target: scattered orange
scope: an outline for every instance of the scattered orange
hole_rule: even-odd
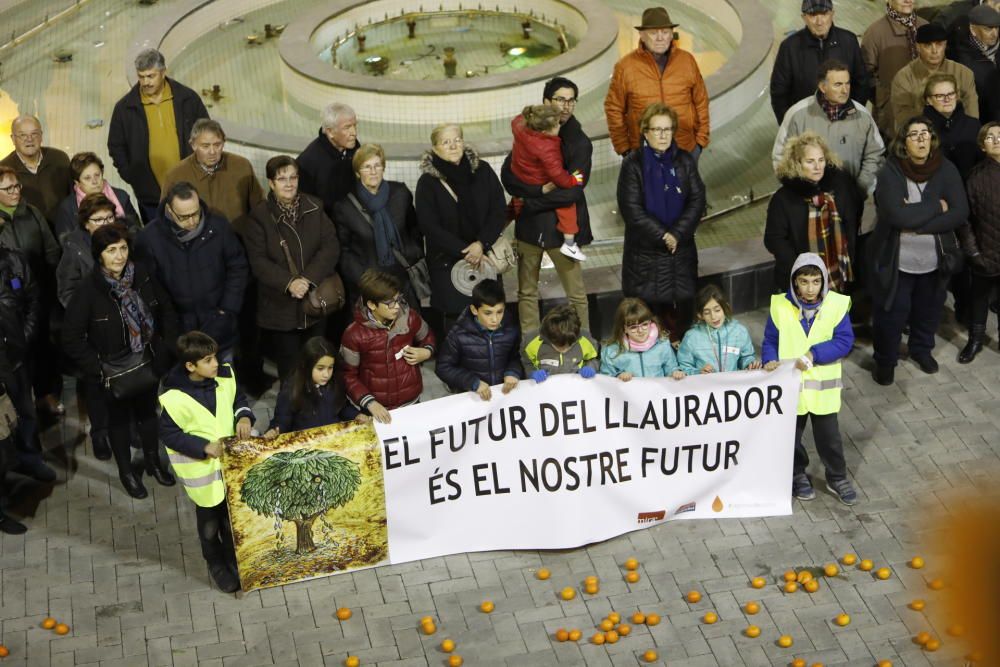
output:
[[[584,579],[584,583],[586,584],[590,584],[597,585],[599,582],[598,576],[590,575]]]
[[[798,573],[796,580],[801,584],[814,579],[812,573],[807,570],[803,570]]]
[[[645,624],[648,626],[654,626],[659,624],[661,619],[659,615],[654,613],[646,614]]]
[[[565,587],[560,593],[561,598],[566,601],[573,600],[576,596],[576,590],[571,587]]]
[[[487,600],[482,602],[480,606],[480,610],[484,613],[491,613],[495,608],[495,604],[491,601]]]
[[[605,641],[610,644],[618,643],[619,639],[619,634],[615,630],[611,630],[605,633]]]
[[[536,578],[540,580],[547,580],[550,578],[551,574],[550,570],[546,568],[540,568],[536,573]]]
[[[939,650],[941,646],[940,640],[933,638],[928,640],[924,646],[925,650],[932,652]]]
[[[454,654],[449,656],[448,663],[449,667],[461,667],[464,662],[463,658],[460,655]]]
[[[636,570],[639,566],[639,561],[634,558],[630,558],[625,561],[624,566],[626,570],[632,571]]]
[[[621,619],[621,615],[617,612],[612,611],[605,617],[610,620],[616,624],[620,623]]]
[[[756,638],[760,636],[761,630],[758,626],[750,625],[745,629],[744,634],[748,637],[752,638]]]
[[[422,625],[431,624],[435,623],[433,617],[429,616],[425,616],[420,619],[420,624]]]
[[[569,631],[568,640],[575,642],[580,640],[582,636],[582,632],[578,629],[573,629]]]
[[[594,634],[591,638],[592,643],[597,645],[601,645],[605,643],[605,636],[603,632],[599,632]]]
[[[946,631],[950,636],[959,637],[963,636],[965,633],[965,627],[959,624],[955,624],[948,627]]]
[[[563,628],[559,628],[555,633],[555,637],[557,641],[561,642],[565,642],[569,639],[569,635],[568,631]]]
[[[760,609],[760,605],[756,602],[749,602],[744,607],[745,613],[753,615],[759,613]]]
[[[336,609],[336,619],[343,621],[350,619],[352,616],[352,610],[345,607]],[[44,623],[43,622],[43,627],[46,627]],[[50,619],[46,619],[46,623]]]
[[[716,623],[719,619],[718,620],[718,615],[714,612],[709,611],[705,614],[703,618],[704,623],[708,624],[712,624]]]
[[[762,577],[756,577],[751,580],[751,587],[758,589],[763,588],[766,584],[766,580]]]
[[[810,593],[814,593],[818,591],[820,586],[818,580],[814,579],[810,579],[803,584],[803,588]]]
[[[932,579],[927,585],[933,590],[940,590],[944,588],[944,584],[943,580],[939,579]]]
[[[874,568],[874,564],[872,560],[868,559],[862,559],[858,565],[858,569],[865,571],[870,571]]]
[[[609,619],[606,618],[600,622],[598,626],[602,631],[606,632],[612,630],[614,627],[614,623]]]
[[[50,617],[46,617],[41,623],[41,627],[45,629],[53,629],[57,623],[56,619]]]
[[[655,662],[658,658],[658,653],[654,650],[651,649],[644,652],[642,657],[645,662]]]
[[[784,591],[787,593],[793,593],[798,590],[798,586],[797,582],[793,581],[787,581],[784,587]]]
[[[625,580],[629,583],[636,583],[639,581],[640,577],[639,573],[635,571],[628,571],[625,576]]]
[[[922,611],[925,607],[925,601],[922,599],[914,599],[908,606],[913,610],[918,611]]]
[[[356,656],[348,656],[344,661],[344,667],[359,667],[360,663],[360,659]]]
[[[619,636],[624,637],[630,634],[631,630],[630,626],[626,624],[620,624],[615,628],[619,635]]]
[[[646,615],[639,611],[637,611],[632,615],[631,619],[634,624],[642,624],[646,623]]]
[[[584,592],[589,595],[595,595],[599,593],[599,586],[592,584],[584,584]]]
[[[855,564],[858,560],[856,555],[852,553],[848,553],[841,558],[841,562],[845,565],[849,566]]]
[[[70,630],[69,625],[62,623],[60,623],[55,626],[54,630],[56,634],[61,635],[66,635]]]
[[[921,569],[924,567],[925,563],[924,559],[919,556],[914,556],[909,563],[911,568],[916,569]]]
[[[441,644],[441,650],[447,653],[451,653],[456,647],[456,643],[451,639],[444,639]]]
[[[424,634],[429,635],[436,633],[436,625],[432,622],[430,623],[426,623],[422,624],[421,628]]]
[[[846,626],[852,621],[849,615],[845,613],[842,613],[837,615],[834,619],[835,624],[842,627]]]
[[[972,663],[981,662],[983,659],[983,654],[978,651],[973,651],[966,655],[965,658],[967,661]]]
[[[801,658],[796,658],[791,662],[791,667],[806,667],[806,663],[805,659]]]
[[[686,596],[686,599],[688,602],[693,604],[699,602],[702,598],[701,594],[696,590],[689,591]]]
[[[9,649],[5,646],[1,644],[0,645],[0,658],[4,658],[8,656],[9,654]]]
[[[822,663],[817,662],[812,664],[811,667],[824,667]]]
[[[926,644],[931,638],[930,634],[925,631],[920,631],[913,639],[914,642],[922,646]]]
[[[824,566],[824,575],[828,577],[836,576],[839,572],[839,567],[834,563],[829,563]]]
[[[789,570],[784,573],[783,577],[786,582],[796,581],[797,577],[796,573],[792,570]]]
[[[891,660],[885,659],[881,660],[877,663],[877,667],[893,667]]]
[[[891,569],[887,567],[883,567],[876,570],[875,575],[878,579],[883,580],[889,579],[892,573]]]
[[[792,637],[788,635],[781,635],[777,641],[778,646],[784,648],[788,648],[792,646],[794,642]]]

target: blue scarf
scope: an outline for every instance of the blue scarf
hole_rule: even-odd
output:
[[[356,194],[361,204],[372,216],[374,223],[373,231],[375,243],[378,266],[393,266],[398,264],[393,248],[402,251],[402,244],[397,228],[388,212],[389,192],[389,183],[383,179],[376,194],[369,192],[360,182],[356,184]]]
[[[687,196],[680,187],[681,183],[673,164],[677,149],[676,144],[672,144],[668,150],[658,155],[648,144],[643,146],[642,165],[643,185],[646,211],[661,222],[666,230],[671,229],[683,211]]]
[[[128,330],[129,338],[129,345],[132,352],[141,353],[152,337],[154,329],[154,320],[152,315],[144,301],[133,286],[135,268],[133,263],[129,260],[119,280],[102,270],[102,275],[109,285],[113,297],[118,301],[121,314]]]

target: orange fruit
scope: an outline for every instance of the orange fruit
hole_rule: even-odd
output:
[[[686,596],[686,599],[688,602],[693,604],[699,602],[702,598],[701,594],[696,590],[689,591]]]
[[[848,553],[841,558],[841,562],[845,565],[849,566],[855,564],[858,560],[856,555],[852,553]]]
[[[575,642],[580,640],[582,636],[582,632],[578,629],[573,629],[569,631],[568,640]]]
[[[555,637],[557,641],[561,642],[565,642],[569,639],[569,635],[568,631],[563,628],[559,628],[555,633]]]
[[[941,646],[940,640],[933,638],[928,640],[924,646],[925,650],[932,652],[939,650]]]
[[[966,655],[965,658],[967,661],[972,663],[981,662],[983,659],[983,654],[978,651],[973,651]]]
[[[796,658],[791,662],[791,667],[806,667],[806,663],[805,659],[801,658]]]
[[[914,599],[908,606],[913,610],[918,611],[922,611],[925,607],[925,601],[922,599]]]
[[[640,577],[639,573],[635,571],[628,571],[625,576],[625,580],[629,583],[636,583],[639,581]]]
[[[832,577],[836,576],[839,572],[839,567],[834,563],[829,563],[824,566],[824,575],[828,577]]]
[[[716,623],[719,619],[718,620],[718,615],[714,612],[709,611],[703,617],[703,622],[707,624],[712,624]]]
[[[356,656],[348,656],[344,661],[344,667],[359,667],[360,663],[360,659]]]
[[[345,607],[336,609],[336,619],[343,621],[350,619],[352,616],[352,610]]]
[[[819,662],[811,664],[811,667],[824,667],[822,663],[817,663]]]
[[[878,579],[883,580],[889,579],[892,573],[890,568],[886,567],[883,567],[876,570],[875,575]]]
[[[751,587],[758,589],[763,588],[766,584],[766,580],[762,577],[756,577],[751,580]]]
[[[914,556],[909,563],[911,568],[916,569],[921,569],[924,567],[925,563],[924,559],[919,556]]]
[[[784,648],[788,648],[792,646],[794,642],[792,637],[788,635],[781,635],[777,641],[778,646]]]
[[[852,621],[849,615],[845,613],[842,613],[837,615],[834,619],[835,624],[842,627],[846,626]]]
[[[429,616],[425,616],[420,619],[420,624],[422,625],[431,624],[435,623],[433,617]]]
[[[645,662],[655,662],[658,658],[658,653],[654,650],[651,649],[644,652],[642,657]]]
[[[922,646],[926,644],[931,638],[930,634],[925,631],[920,631],[913,639],[914,642]]]
[[[620,623],[621,619],[621,615],[617,612],[612,611],[605,617],[610,620],[615,624]]]
[[[950,636],[959,637],[963,636],[965,633],[964,625],[956,624],[948,627],[946,631]]]
[[[862,559],[858,565],[858,569],[865,571],[870,571],[874,568],[874,564],[872,560],[868,559]]]
[[[422,624],[421,628],[424,634],[429,635],[436,633],[436,625],[432,622],[430,623],[426,623]]]
[[[810,593],[814,593],[818,591],[820,586],[818,580],[814,579],[810,579],[803,584],[803,588]]]
[[[605,633],[605,641],[610,644],[618,643],[619,638],[619,634],[615,630],[611,630]]]
[[[4,658],[8,656],[9,654],[9,649],[5,646],[1,644],[0,645],[0,658]]]
[[[588,584],[597,585],[599,582],[599,578],[593,575],[589,575],[591,576],[587,576],[584,580],[584,584]]]
[[[70,629],[68,625],[63,623],[60,623],[55,626],[54,630],[56,634],[61,635],[65,635],[69,633]]]
[[[480,610],[484,613],[491,613],[495,608],[495,604],[491,601],[487,600],[482,602],[480,606]]]
[[[599,632],[594,634],[591,638],[592,643],[597,645],[601,645],[605,643],[605,636],[603,632]]]
[[[803,570],[798,573],[796,580],[801,584],[814,579],[812,573],[807,570]]]
[[[893,667],[892,661],[887,659],[883,659],[885,660],[881,660],[877,663],[877,667]]]
[[[615,628],[619,635],[619,636],[624,637],[629,635],[631,631],[631,626],[624,624],[620,624]]]
[[[631,619],[634,624],[642,624],[646,623],[646,615],[639,611],[637,611],[632,615]]]
[[[566,601],[573,600],[576,596],[576,590],[571,587],[565,587],[560,593],[561,598]]]
[[[660,616],[654,613],[646,614],[645,624],[648,626],[654,626],[660,624]]]
[[[449,667],[461,667],[464,662],[463,658],[459,655],[455,654],[451,654],[448,659],[448,663]]]
[[[752,638],[756,638],[760,636],[761,632],[760,628],[754,625],[750,625],[745,629],[744,634],[748,637]]]
[[[536,573],[536,578],[540,580],[547,580],[550,578],[551,574],[550,570],[546,568],[540,568]]]
[[[600,622],[598,626],[602,631],[607,632],[614,628],[614,623],[609,619],[606,618]]]
[[[793,593],[797,591],[798,587],[797,582],[793,581],[786,581],[784,588],[785,593]]]
[[[756,602],[749,602],[744,607],[745,613],[753,615],[759,613],[760,609],[760,605]]]
[[[796,573],[792,570],[789,570],[784,573],[783,577],[786,582],[796,581],[797,577]]]
[[[639,566],[639,561],[634,558],[629,558],[624,562],[624,566],[626,570],[632,571],[636,570]]]
[[[599,588],[597,585],[585,584],[584,588],[584,592],[589,595],[595,595],[599,593]]]
[[[46,617],[41,623],[41,627],[45,629],[53,629],[57,623],[56,619],[50,617]]]
[[[932,579],[927,585],[933,590],[940,590],[944,588],[944,584],[943,580],[939,579]]]
[[[456,643],[451,639],[444,639],[441,644],[441,650],[447,653],[451,653],[456,647]]]

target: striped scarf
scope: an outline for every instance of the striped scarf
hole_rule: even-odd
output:
[[[903,25],[907,30],[906,36],[910,52],[910,59],[915,60],[918,56],[916,45],[916,18],[915,14],[905,15],[901,14],[895,10],[887,3],[886,8],[887,17],[891,20]]]
[[[847,283],[853,281],[853,274],[847,239],[843,231],[843,225],[833,197],[830,193],[823,192],[807,199],[809,211],[808,227],[808,239],[809,251],[818,254],[823,260],[830,276],[830,287],[841,292]]]
[[[978,48],[982,54],[990,60],[995,63],[998,50],[1000,46],[1000,41],[989,46],[978,40],[971,32],[969,34],[971,43]]]

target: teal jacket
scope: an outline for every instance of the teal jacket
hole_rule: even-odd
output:
[[[753,343],[746,327],[737,321],[729,319],[717,330],[702,322],[695,325],[685,334],[677,354],[678,363],[683,371],[688,375],[700,374],[701,370],[706,364],[710,364],[718,372],[726,372],[745,369],[757,359]]]
[[[668,339],[661,339],[651,348],[643,352],[624,350],[621,343],[611,343],[604,346],[601,351],[601,363],[600,372],[605,375],[616,376],[626,372],[631,373],[636,377],[667,377],[679,367],[672,345]]]

